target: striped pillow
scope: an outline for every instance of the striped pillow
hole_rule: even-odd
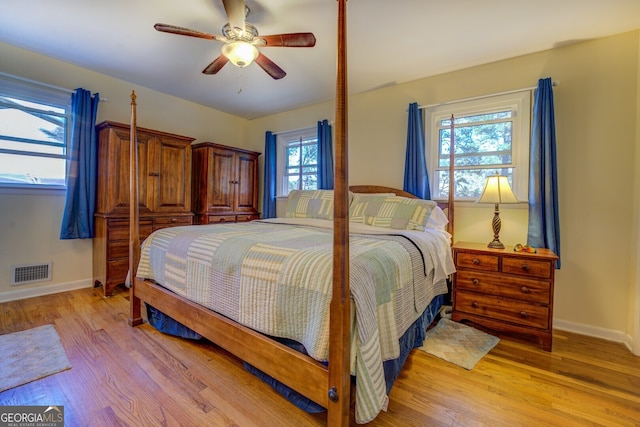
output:
[[[437,206],[436,202],[430,200],[414,199],[397,196],[380,196],[356,195],[353,200],[350,206],[350,221],[361,223],[384,228],[414,230],[424,231],[427,222],[433,209]]]
[[[334,190],[294,190],[289,193],[285,214],[286,218],[314,218],[332,220],[334,211]]]

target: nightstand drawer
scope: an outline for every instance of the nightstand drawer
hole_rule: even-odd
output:
[[[547,260],[537,260],[528,258],[504,256],[502,260],[502,272],[533,277],[550,278],[555,264]]]
[[[469,290],[476,292],[503,297],[514,298],[530,302],[536,302],[546,304],[550,304],[550,283],[545,281],[514,277],[507,278],[494,274],[468,270],[459,270],[456,274],[456,285],[458,289]]]
[[[470,292],[462,291],[458,291],[456,297],[456,310],[492,319],[504,321],[519,325],[534,327],[544,329],[549,328],[549,310],[548,306],[542,306],[515,300],[477,294]]]
[[[497,255],[485,254],[458,252],[456,260],[456,268],[466,268],[489,271],[499,271],[499,258]]]

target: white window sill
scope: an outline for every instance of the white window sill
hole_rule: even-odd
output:
[[[21,195],[44,196],[66,196],[66,189],[58,187],[53,188],[49,188],[40,186],[0,186],[0,195]]]

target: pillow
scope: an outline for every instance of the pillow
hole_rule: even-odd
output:
[[[286,218],[314,218],[332,220],[334,209],[334,190],[294,190],[289,193],[285,214]]]
[[[430,228],[443,230],[447,231],[447,225],[449,222],[446,212],[442,209],[440,207],[436,206],[432,211],[425,226],[426,228]]]
[[[429,200],[407,198],[399,196],[356,195],[353,200],[350,206],[350,221],[362,223],[374,226],[395,229],[417,230],[423,231],[433,209],[437,206],[436,202]]]

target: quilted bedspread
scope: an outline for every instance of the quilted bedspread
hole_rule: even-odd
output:
[[[321,226],[329,221],[311,220],[314,226],[304,226],[301,220],[292,225],[273,219],[239,224],[222,224],[169,228],[157,231],[143,242],[137,276],[153,280],[176,293],[265,334],[293,339],[303,344],[310,356],[319,361],[327,361],[330,328],[329,309],[332,293],[332,229]],[[444,277],[453,271],[447,233],[386,230],[361,225],[356,235],[351,226],[350,247],[350,285],[352,300],[351,372],[356,376],[356,420],[360,423],[368,422],[387,406],[385,381],[382,362],[399,356],[398,339],[418,317],[434,296],[447,292]]]

